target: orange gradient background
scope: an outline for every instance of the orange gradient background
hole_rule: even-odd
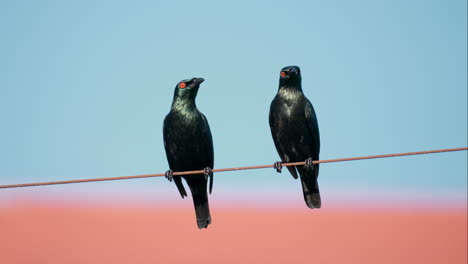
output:
[[[338,208],[315,210],[295,208],[289,210],[261,209],[236,207],[212,210],[213,223],[207,229],[197,230],[193,211],[190,207],[174,209],[125,205],[72,205],[48,203],[21,202],[7,207],[0,207],[0,258],[2,263],[216,263],[460,263],[467,264],[467,215],[465,209],[406,209],[384,208],[370,210],[361,208]]]

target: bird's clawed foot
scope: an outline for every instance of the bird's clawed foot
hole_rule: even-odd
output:
[[[209,176],[211,178],[213,175],[212,169],[209,167],[205,167],[203,171],[204,171],[205,178],[207,181]]]
[[[173,179],[173,170],[169,170],[165,172],[165,178],[169,180],[171,183]]]
[[[312,158],[309,158],[305,160],[305,162],[304,166],[310,168],[312,168],[313,162]]]
[[[282,162],[280,161],[276,161],[278,162],[275,162],[273,168],[274,166],[274,170],[275,168],[277,172],[280,173],[282,172]]]

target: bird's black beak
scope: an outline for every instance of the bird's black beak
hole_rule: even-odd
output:
[[[297,67],[293,67],[288,71],[295,75],[298,75],[300,73],[298,68]]]
[[[203,78],[195,78],[193,82],[195,85],[198,85],[205,81],[205,79]]]
[[[201,83],[204,82],[205,79],[203,78],[193,78],[190,85],[191,88],[198,88]]]
[[[300,68],[297,66],[287,66],[282,69],[282,71],[286,73],[286,76],[284,77],[290,77],[300,75]]]
[[[193,88],[198,88],[201,83],[204,82],[205,79],[203,78],[194,78],[191,80],[190,87]]]

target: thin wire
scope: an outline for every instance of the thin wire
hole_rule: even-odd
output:
[[[157,174],[151,174],[128,176],[113,177],[97,178],[74,180],[31,183],[18,184],[4,185],[0,185],[0,189],[24,187],[51,185],[68,184],[104,181],[118,180],[135,179],[165,176],[165,173],[159,173]],[[313,161],[313,164],[326,163],[361,160],[383,158],[428,154],[448,152],[463,151],[468,150],[468,147],[461,148],[441,149],[435,150],[401,153],[389,154],[357,157],[334,159]],[[213,172],[220,172],[233,171],[268,168],[274,168],[273,164],[269,165],[250,166],[230,168],[212,169]],[[173,172],[173,176],[178,176],[205,173],[202,169],[193,171]],[[300,162],[282,163],[281,166],[294,166],[305,165],[305,160]]]

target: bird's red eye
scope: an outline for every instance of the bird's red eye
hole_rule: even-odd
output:
[[[280,74],[281,77],[285,77],[286,75],[286,73],[282,71]]]
[[[186,87],[186,83],[184,82],[183,82],[179,84],[179,87],[183,89],[184,88]]]

